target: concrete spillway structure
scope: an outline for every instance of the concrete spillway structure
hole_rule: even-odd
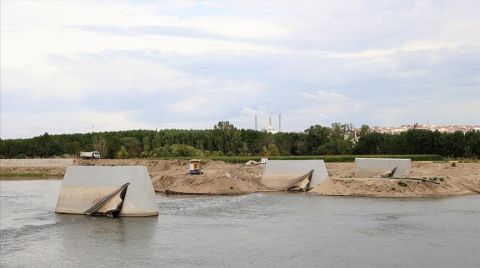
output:
[[[268,160],[261,182],[270,189],[282,191],[295,184],[297,180],[311,171],[313,171],[308,191],[329,178],[325,164],[323,160]]]
[[[377,176],[382,173],[389,171],[397,167],[392,177],[397,178],[408,177],[411,172],[411,159],[405,159],[383,158],[355,158],[355,170],[354,177],[368,177]]]
[[[58,198],[55,213],[83,214],[101,200],[127,183],[129,184],[119,216],[155,216],[159,214],[154,191],[148,172],[145,166],[71,166],[67,167]]]

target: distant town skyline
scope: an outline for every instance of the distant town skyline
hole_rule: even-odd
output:
[[[48,132],[52,134],[115,130],[180,128],[185,129],[209,129],[219,121],[229,121],[239,128],[254,128],[254,115],[271,114],[275,122],[278,114],[282,113],[282,131],[302,131],[315,123],[327,126],[335,122],[384,127],[418,124],[443,125],[479,125],[480,108],[480,1],[262,1],[258,2],[234,1],[1,1],[0,138],[28,138]],[[259,128],[263,127],[263,118],[258,117]]]
[[[456,132],[457,131],[466,132],[474,130],[475,131],[480,131],[480,125],[431,125],[411,124],[413,125],[390,126],[382,126],[384,127],[377,126],[371,127],[371,131],[382,133],[397,134],[413,129],[417,129],[435,131],[450,133]]]

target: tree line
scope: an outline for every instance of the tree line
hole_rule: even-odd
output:
[[[315,125],[300,133],[284,132],[275,134],[247,129],[239,129],[227,121],[222,121],[215,125],[213,129],[201,130],[182,130],[178,129],[152,130],[140,130],[52,135],[46,133],[40,136],[28,139],[0,139],[0,158],[16,158],[78,156],[80,151],[99,151],[103,158],[173,157],[180,156],[197,157],[220,156],[245,156],[314,155],[380,154],[435,154],[452,157],[480,157],[480,131],[446,133],[435,131],[413,129],[397,134],[378,133],[371,131],[367,125],[363,125],[360,129],[355,129],[352,124],[333,123],[330,127]]]

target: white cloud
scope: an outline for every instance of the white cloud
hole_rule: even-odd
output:
[[[67,1],[3,1],[1,11],[1,67],[2,137],[23,137],[41,134],[46,131],[58,132],[87,131],[89,125],[80,122],[99,119],[98,124],[112,129],[143,127],[208,127],[221,120],[229,120],[242,127],[253,127],[253,113],[259,114],[259,125],[267,115],[282,112],[287,130],[302,130],[314,123],[328,124],[336,121],[373,124],[416,121],[420,117],[429,121],[476,123],[471,115],[480,90],[480,20],[478,14],[479,2],[431,2],[419,1],[397,2],[326,1],[310,2],[208,2],[186,1],[173,2]],[[429,104],[432,109],[423,108],[425,97],[435,96],[435,101]],[[455,107],[455,112],[444,114],[443,107]]]
[[[1,75],[6,78],[2,82],[2,89],[3,93],[14,92],[22,92],[33,97],[43,99],[48,98],[75,99],[80,100],[84,97],[96,93],[101,93],[98,95],[113,94],[119,95],[126,94],[146,94],[161,90],[173,90],[184,87],[186,82],[189,86],[192,82],[185,81],[186,74],[177,70],[163,66],[159,63],[125,57],[103,58],[99,55],[92,57],[86,57],[68,58],[57,60],[48,64],[34,64],[21,68],[4,68]]]
[[[179,100],[166,105],[167,111],[176,115],[189,116],[192,118],[214,116],[222,113],[222,110],[228,109],[233,106],[241,107],[246,103],[248,103],[262,95],[266,90],[260,83],[249,83],[234,81],[218,81],[214,80],[209,83],[202,85],[197,85],[193,84],[186,90],[182,92],[177,92],[177,96]]]
[[[300,95],[308,100],[312,100],[317,102],[328,103],[343,103],[347,101],[347,99],[344,95],[334,92],[330,91],[319,90],[312,92],[300,92]]]
[[[175,103],[171,104],[170,103],[167,107],[169,112],[187,114],[194,113],[198,115],[198,113],[204,113],[208,114],[212,111],[209,108],[209,102],[205,97],[199,96],[195,96],[195,94],[191,94],[193,95],[184,100],[181,100]]]
[[[412,124],[416,123],[427,124],[478,124],[478,114],[480,114],[480,107],[478,104],[480,100],[480,93],[478,93],[475,99],[464,101],[452,100],[447,103],[444,103],[433,100],[424,100],[418,103],[410,104],[407,103],[401,106],[387,107],[379,107],[377,112],[373,113],[372,116],[378,126],[397,126],[403,124]]]
[[[318,90],[313,92],[301,92],[299,95],[303,103],[302,107],[285,112],[285,127],[291,130],[304,128],[316,124],[328,125],[335,122],[352,122],[353,117],[357,116],[359,113],[363,113],[367,109],[367,104],[361,101],[357,101],[337,92],[331,91]]]
[[[154,129],[155,125],[139,121],[135,112],[128,111],[116,112],[94,112],[88,111],[67,111],[60,113],[1,113],[1,120],[2,125],[1,130],[1,137],[29,138],[32,134],[39,135],[47,132],[50,134],[75,133],[84,133],[93,131],[97,132],[102,131],[126,130],[131,129]]]

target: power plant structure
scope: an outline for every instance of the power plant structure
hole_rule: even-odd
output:
[[[281,113],[279,113],[278,116],[278,132],[281,132]]]
[[[281,113],[279,113],[278,116],[278,129],[275,129],[272,124],[272,116],[269,114],[268,113],[265,117],[264,123],[264,127],[261,131],[274,134],[277,133],[281,132],[282,126],[282,122],[281,124],[282,118]],[[255,117],[255,130],[258,131],[258,116],[256,112]]]

